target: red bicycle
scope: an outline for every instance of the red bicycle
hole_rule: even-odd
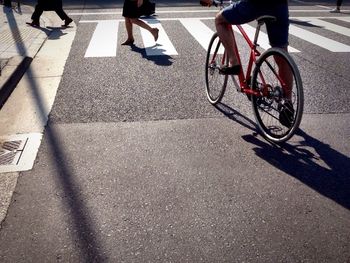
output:
[[[292,137],[299,126],[302,118],[304,101],[302,80],[297,66],[293,59],[288,52],[283,49],[274,47],[268,49],[262,53],[258,49],[258,39],[260,30],[263,24],[268,23],[273,23],[277,18],[270,16],[262,16],[257,19],[257,25],[254,39],[252,42],[240,24],[236,26],[248,45],[250,56],[245,71],[242,67],[239,75],[224,75],[220,73],[220,69],[229,64],[227,53],[220,40],[216,32],[212,37],[207,52],[205,70],[206,92],[209,102],[214,105],[220,102],[224,95],[227,85],[230,76],[238,92],[245,93],[251,102],[257,125],[263,137],[270,141],[277,143],[285,142]],[[214,0],[213,4],[222,8],[231,3],[231,1]],[[240,64],[242,65],[239,51],[237,47],[234,51]],[[281,65],[288,74],[283,76],[279,73]]]

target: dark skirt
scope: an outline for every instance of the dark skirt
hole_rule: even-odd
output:
[[[124,2],[122,15],[124,16],[122,17],[133,18],[139,18],[141,14],[139,8],[137,6],[137,0],[125,0]]]

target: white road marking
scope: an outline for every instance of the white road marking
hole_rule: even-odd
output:
[[[265,50],[271,47],[269,43],[268,35],[265,33],[261,31],[260,31],[258,40],[258,44]],[[243,28],[246,33],[251,40],[252,42],[254,39],[254,38],[256,30],[255,28],[247,24],[241,26],[243,27]],[[300,51],[290,46],[288,48],[289,53],[290,52],[296,53]],[[237,27],[233,26],[235,27],[233,27],[235,31],[240,33],[241,34]]]
[[[195,18],[184,18],[142,19],[148,24],[159,29],[159,38],[156,44],[152,35],[147,30],[140,28],[147,56],[179,55],[170,40],[161,24],[161,21],[179,21],[204,49],[207,50],[211,38],[214,32],[208,26],[204,24],[202,20],[213,20],[215,17],[199,17]],[[118,23],[125,20],[88,20],[80,21],[80,23],[98,23],[96,29],[92,38],[85,56],[90,57],[116,56],[117,43]],[[301,39],[326,49],[332,52],[350,52],[350,46],[336,41],[293,25],[290,25],[289,33]],[[323,17],[291,17],[291,19],[295,19],[318,26],[322,27],[327,30],[350,37],[350,29],[322,20]],[[270,47],[267,34],[261,31],[259,37],[258,43],[264,50]],[[250,39],[253,40],[255,33],[255,27],[247,24],[242,26]],[[350,17],[343,17],[334,16],[326,18],[338,19],[346,22],[350,22]],[[293,47],[289,47],[289,52],[301,52]],[[233,27],[235,31],[239,32],[237,28]]]
[[[298,18],[298,20],[303,20],[301,21],[317,26],[319,26],[327,30],[328,30],[350,37],[350,29],[345,27],[340,26],[317,18],[303,17]]]
[[[116,56],[117,44],[118,31],[119,23],[117,20],[107,20],[103,21],[97,21],[97,25],[90,42],[85,54],[85,57],[112,57]]]
[[[350,24],[350,17],[335,17],[338,19],[345,22],[349,22]]]
[[[146,54],[149,56],[155,56],[166,55],[170,56],[173,55],[178,55],[178,54],[175,48],[172,44],[164,29],[160,23],[159,21],[153,19],[151,20],[144,21],[152,27],[155,27],[159,29],[159,36],[157,42],[154,41],[154,38],[152,34],[148,31],[146,29],[140,28],[143,41],[145,49],[146,49]]]
[[[214,31],[212,30],[201,21],[195,18],[182,18],[184,19],[180,19],[181,24],[185,27],[187,31],[191,34],[204,49],[207,50],[209,45],[210,40],[214,33]]]
[[[289,29],[289,33],[313,44],[333,52],[350,52],[350,46],[341,43],[325,37],[319,35],[295,26],[291,25],[290,25]]]

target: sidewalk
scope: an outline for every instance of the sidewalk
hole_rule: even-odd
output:
[[[20,11],[0,5],[0,65],[1,69],[0,84],[0,224],[5,217],[16,185],[19,172],[31,169],[34,163],[48,118],[63,72],[64,66],[70,50],[75,34],[76,27],[73,22],[71,28],[61,28],[62,22],[55,12],[44,12],[40,19],[41,28],[30,27],[26,22],[31,22],[31,16],[34,10],[32,6],[21,5]]]
[[[28,67],[30,62],[28,63],[22,64],[26,57],[30,58],[34,58],[41,46],[47,38],[50,32],[49,30],[40,30],[30,27],[25,23],[31,21],[31,15],[34,11],[33,7],[27,6],[21,6],[19,10],[18,9],[1,6],[0,27],[0,33],[1,37],[0,42],[0,59],[1,65],[0,88],[0,107],[4,104],[7,98],[8,94],[2,94],[10,77],[15,74],[20,80],[20,78]],[[43,15],[42,20],[45,24],[49,23],[49,18]]]

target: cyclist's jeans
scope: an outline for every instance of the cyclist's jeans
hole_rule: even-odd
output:
[[[234,25],[243,24],[250,22],[256,19],[261,16],[266,15],[275,16],[277,20],[276,22],[267,23],[266,26],[269,39],[271,46],[276,47],[281,47],[283,48],[288,46],[288,37],[289,19],[288,4],[283,2],[278,4],[259,4],[253,3],[248,0],[241,0],[225,8],[222,12],[223,17],[227,20],[227,22]]]

